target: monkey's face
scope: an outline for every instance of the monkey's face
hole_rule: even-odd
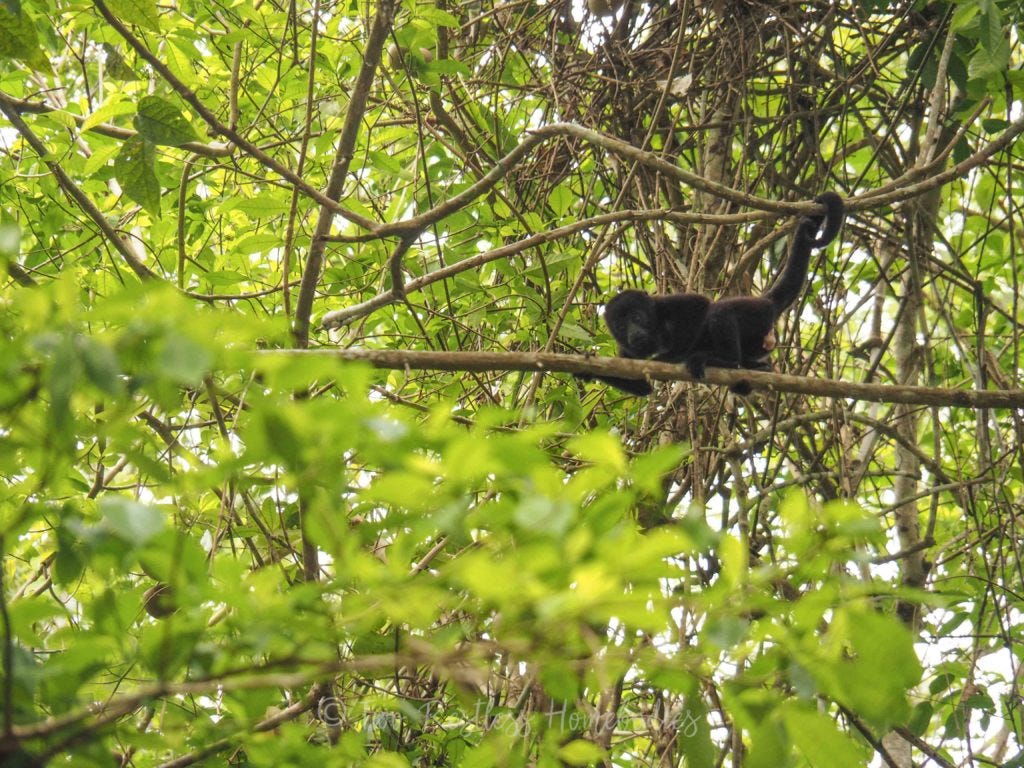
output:
[[[654,300],[647,294],[639,291],[629,290],[618,294],[607,303],[604,314],[605,323],[620,346],[622,355],[637,358],[650,357],[659,351],[659,338],[657,326],[657,315]]]

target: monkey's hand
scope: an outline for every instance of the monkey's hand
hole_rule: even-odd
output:
[[[688,356],[685,362],[688,371],[694,380],[702,380],[705,376],[706,364],[707,362],[705,356],[696,354]]]
[[[731,392],[737,395],[744,396],[751,394],[752,390],[750,383],[744,380],[733,383],[729,388]]]

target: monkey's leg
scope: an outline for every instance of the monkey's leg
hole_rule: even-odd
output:
[[[713,340],[714,352],[708,356],[706,363],[712,366],[728,368],[740,368],[744,366],[739,319],[735,312],[722,312],[711,318],[708,327],[708,336]],[[750,383],[742,380],[730,385],[730,391],[739,395],[748,395],[752,390]]]

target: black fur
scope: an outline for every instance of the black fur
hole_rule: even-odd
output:
[[[634,359],[650,359],[673,363],[685,363],[694,379],[703,378],[706,366],[768,370],[766,338],[773,333],[776,320],[799,296],[806,278],[811,250],[828,245],[838,234],[845,216],[845,206],[839,194],[827,192],[814,199],[824,206],[824,212],[801,218],[793,237],[786,265],[774,285],[762,296],[732,297],[713,302],[702,296],[688,293],[654,296],[635,290],[623,291],[611,299],[605,307],[604,319],[619,346],[619,356]],[[648,395],[652,390],[647,380],[600,377],[604,381],[633,395]],[[750,384],[741,380],[730,388],[738,394],[749,394]]]

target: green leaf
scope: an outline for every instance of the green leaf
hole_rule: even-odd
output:
[[[826,768],[860,768],[865,765],[870,753],[866,746],[856,743],[848,736],[838,730],[834,722],[824,715],[801,704],[786,704],[782,714],[789,737],[809,766]]]
[[[152,144],[138,136],[125,142],[115,159],[114,172],[125,193],[133,200],[154,216],[159,218],[161,190],[155,174],[155,150]]]
[[[677,725],[681,753],[684,757],[685,768],[712,768],[716,763],[717,751],[711,739],[711,734],[708,722],[708,710],[701,695],[696,691],[696,684],[692,685],[691,693],[685,698],[685,705]]]
[[[108,165],[110,161],[121,149],[121,145],[117,143],[111,143],[105,146],[100,145],[86,161],[82,169],[83,175],[90,176],[95,176],[101,169]]]
[[[453,59],[437,59],[426,64],[426,69],[431,72],[439,74],[454,75],[465,77],[470,77],[472,74],[472,70],[460,61]]]
[[[34,69],[46,72],[52,71],[49,58],[42,48],[33,22],[28,15],[20,11],[20,7],[16,10],[8,6],[0,8],[0,60],[11,59],[24,62]]]
[[[418,17],[429,21],[436,26],[443,26],[457,29],[460,25],[459,19],[455,16],[431,4],[423,4],[416,6],[416,13]]]
[[[44,665],[43,673],[47,678],[56,682],[66,691],[75,691],[86,680],[105,666],[108,660],[117,656],[118,644],[115,638],[106,635],[81,633],[74,643],[49,658]],[[100,611],[108,609],[105,605]]]
[[[579,197],[562,185],[554,187],[549,195],[547,203],[557,217],[562,217],[579,201]]]
[[[128,81],[136,80],[140,79],[139,75],[130,67],[118,49],[110,43],[105,42],[101,45],[105,55],[105,71],[108,76],[117,80]]]
[[[136,546],[143,545],[150,539],[164,530],[166,523],[164,514],[153,507],[119,496],[105,496],[99,500],[99,510],[105,521],[109,530],[126,542]]]
[[[516,506],[514,520],[524,529],[549,535],[560,539],[568,529],[575,511],[574,507],[569,503],[557,500],[535,496],[523,500]]]
[[[63,520],[56,530],[57,548],[54,565],[53,574],[54,581],[59,585],[71,584],[79,579],[86,565],[86,550],[77,533],[81,525],[80,520],[73,518]]]
[[[927,731],[928,726],[935,713],[935,708],[929,701],[920,702],[914,707],[912,715],[907,724],[908,729],[917,736],[923,736]]]
[[[605,759],[606,755],[604,750],[592,742],[582,739],[575,739],[559,748],[558,755],[560,759],[571,765],[592,765]]]
[[[363,765],[367,768],[410,768],[411,764],[404,756],[394,752],[378,752],[370,757]]]
[[[69,446],[66,441],[70,440],[74,417],[71,408],[72,397],[77,389],[80,371],[80,360],[74,349],[73,341],[65,335],[55,339],[45,339],[40,342],[49,346],[50,360],[46,379],[50,402],[47,414],[51,428],[62,445]]]
[[[148,540],[137,553],[142,570],[155,581],[171,584],[185,583],[199,584],[207,580],[207,563],[206,554],[198,542],[180,531],[165,527]]]
[[[672,443],[636,457],[631,466],[631,472],[634,484],[642,491],[652,494],[658,493],[668,473],[677,468],[684,455],[688,451],[688,446],[677,443]]]
[[[130,101],[122,99],[120,96],[116,96],[103,104],[85,118],[81,125],[81,131],[87,131],[105,122],[122,115],[130,114],[136,111],[135,105]]]
[[[772,718],[751,729],[750,749],[744,762],[745,768],[776,768],[794,766],[791,756],[791,744],[787,736],[786,730],[776,718]],[[817,765],[810,768],[818,768]]]
[[[285,460],[291,466],[299,466],[303,455],[302,444],[291,423],[280,412],[268,411],[261,414],[260,422],[264,433],[264,438],[268,447],[278,456]]]
[[[1002,58],[1002,52],[1005,47],[1008,61],[1009,48],[1003,44],[1006,42],[1006,35],[1003,29],[1003,20],[997,4],[993,3],[985,11],[982,24],[983,32],[980,42],[982,47],[993,56],[993,61]]]
[[[912,635],[895,617],[860,608],[851,607],[838,610],[828,633],[830,645],[837,659],[832,668],[838,688],[837,692],[844,702],[860,715],[881,727],[904,721],[909,714],[908,690],[920,681],[922,670],[914,649]]]
[[[34,599],[21,599],[12,603],[9,607],[9,618],[14,636],[28,646],[36,646],[46,644],[34,627],[35,623],[47,621],[62,615],[63,611],[62,607],[52,602],[47,602]]]
[[[967,2],[958,4],[953,14],[950,24],[951,31],[955,32],[959,32],[965,29],[968,25],[979,13],[979,6],[975,3]]]
[[[160,350],[159,363],[161,372],[167,377],[174,381],[184,385],[194,385],[200,383],[212,364],[212,356],[205,348],[180,334],[169,334],[163,338]]]
[[[562,707],[556,707],[553,702],[552,707],[555,714],[552,720],[560,725],[564,724],[573,713],[569,708],[570,704],[579,693],[580,687],[579,677],[570,664],[558,659],[551,659],[540,671],[540,680],[546,692],[554,698],[562,702]]]
[[[718,555],[722,565],[721,576],[726,586],[735,587],[746,581],[749,568],[749,554],[747,550],[739,540],[732,536],[724,536],[720,539]]]
[[[76,346],[86,378],[101,391],[115,397],[124,391],[124,381],[122,372],[116,355],[110,347],[95,340],[84,336],[76,337]]]
[[[219,213],[225,214],[233,210],[241,211],[253,218],[269,218],[286,214],[290,206],[287,199],[266,195],[254,197],[247,197],[240,195],[236,198],[226,202],[219,207]]]
[[[998,41],[992,41],[992,47],[979,47],[971,58],[968,64],[968,75],[971,80],[984,80],[995,75],[999,75],[1005,71],[1009,63],[1010,53],[1009,41],[1001,36]]]
[[[126,22],[137,25],[155,33],[160,31],[157,3],[153,0],[106,0],[107,4],[113,15]]]
[[[610,434],[594,432],[576,437],[569,441],[568,447],[576,455],[582,459],[603,468],[614,475],[621,475],[626,471],[627,465],[620,441]]]
[[[157,96],[150,95],[142,98],[138,106],[138,112],[133,121],[134,126],[141,136],[156,145],[177,146],[197,140],[197,133],[178,107]]]
[[[749,622],[741,618],[724,616],[707,621],[703,631],[703,636],[710,642],[719,648],[724,649],[732,648],[741,642],[747,637],[750,627]]]
[[[12,221],[4,221],[0,223],[0,257],[15,260],[19,254],[21,238],[21,230],[17,223]]]
[[[375,167],[397,177],[403,175],[407,169],[397,160],[387,153],[376,151],[371,151],[366,154]]]

